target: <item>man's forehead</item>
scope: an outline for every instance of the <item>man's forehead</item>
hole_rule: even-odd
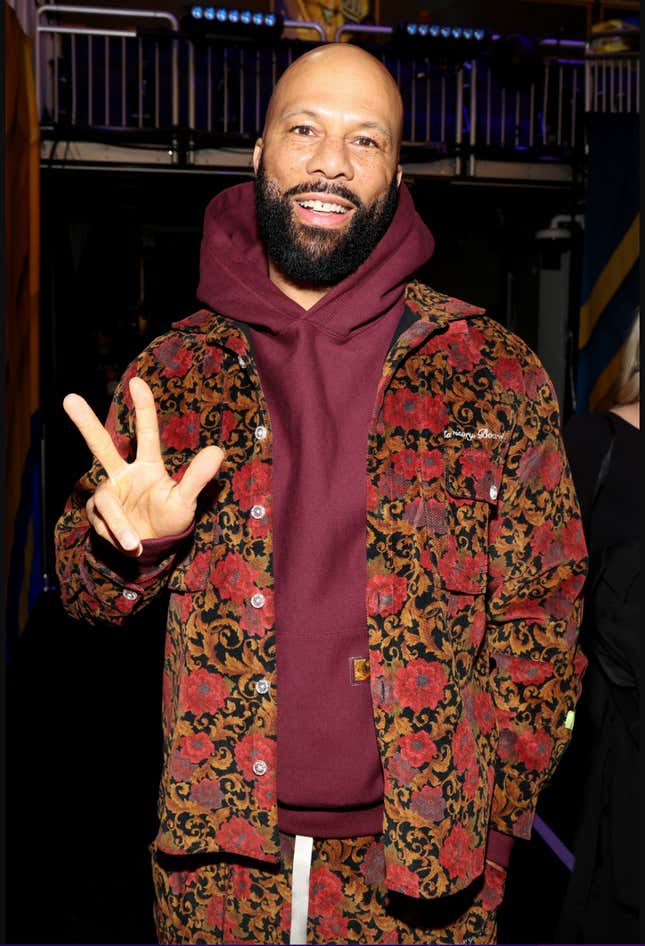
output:
[[[267,115],[268,120],[282,119],[297,114],[321,115],[327,112],[342,112],[358,122],[381,124],[387,131],[400,120],[402,113],[400,94],[392,76],[377,59],[354,47],[328,47],[315,51],[319,54],[306,54],[294,63],[280,79],[274,91]]]

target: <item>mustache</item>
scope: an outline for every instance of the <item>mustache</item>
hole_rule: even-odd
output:
[[[317,193],[340,197],[351,203],[359,210],[364,209],[364,205],[360,197],[343,185],[333,182],[318,181],[296,185],[283,193],[283,197],[287,198],[305,194]]]

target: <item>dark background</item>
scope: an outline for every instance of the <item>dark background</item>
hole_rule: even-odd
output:
[[[11,645],[8,673],[8,761],[7,852],[8,896],[7,943],[154,943],[148,846],[156,832],[156,797],[161,761],[160,726],[162,652],[166,601],[162,598],[123,629],[86,627],[64,616],[54,585],[42,598],[20,640]],[[43,169],[43,256],[42,279],[43,417],[45,428],[46,563],[53,584],[51,529],[76,478],[89,466],[89,454],[61,407],[62,396],[73,390],[86,396],[102,417],[107,411],[114,382],[147,341],[195,309],[202,216],[209,200],[221,189],[245,178],[213,172],[82,170],[67,168]],[[436,237],[436,253],[421,275],[435,288],[487,307],[491,315],[536,346],[539,256],[535,233],[557,213],[568,212],[577,199],[570,186],[463,184],[446,179],[416,180],[410,184],[417,207]],[[551,942],[568,873],[537,835],[532,841],[517,844],[499,927],[501,943]],[[548,793],[544,802],[550,821],[567,840],[570,833],[560,789],[550,810]]]

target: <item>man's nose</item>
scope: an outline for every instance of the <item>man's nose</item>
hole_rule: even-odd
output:
[[[329,179],[336,179],[340,177],[350,181],[353,177],[354,172],[346,142],[342,137],[330,136],[323,136],[310,156],[305,169],[310,175],[319,174]]]

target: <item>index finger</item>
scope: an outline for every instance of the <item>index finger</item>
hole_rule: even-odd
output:
[[[128,465],[118,452],[108,432],[84,398],[75,394],[68,394],[63,401],[64,410],[80,432],[93,455],[102,466],[109,478],[116,478],[123,470]]]

